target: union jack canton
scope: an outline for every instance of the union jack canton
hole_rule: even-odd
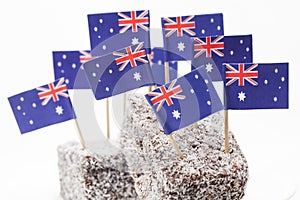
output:
[[[124,28],[120,29],[119,32],[122,33],[126,32],[127,30],[131,28],[131,31],[134,32],[138,32],[138,27],[139,27],[146,31],[149,31],[149,26],[148,28],[149,23],[149,19],[148,15],[149,11],[147,9],[137,16],[137,11],[130,11],[130,15],[126,15],[126,13],[120,12],[118,12],[118,16],[119,15],[121,19],[118,20],[119,27],[120,26],[124,26]]]
[[[148,63],[148,60],[143,57],[147,57],[145,49],[140,49],[143,47],[143,43],[140,43],[132,52],[132,50],[131,46],[125,48],[126,53],[122,52],[117,52],[119,51],[113,52],[113,55],[119,56],[119,57],[115,59],[117,65],[122,65],[119,67],[119,71],[123,71],[125,67],[126,67],[129,63],[131,67],[136,67],[137,65],[137,61],[139,61],[146,64]]]
[[[184,95],[180,95],[178,94],[182,92],[182,89],[180,85],[175,86],[177,80],[175,78],[170,84],[168,88],[167,89],[165,85],[163,85],[158,88],[161,91],[157,92],[152,92],[148,93],[148,96],[152,96],[154,97],[150,99],[153,106],[154,105],[158,104],[156,111],[160,111],[161,108],[165,102],[166,102],[168,106],[174,105],[173,104],[172,98],[177,99],[185,99],[185,97]]]
[[[245,64],[243,63],[241,63],[239,64],[237,69],[229,64],[225,64],[226,69],[228,70],[225,75],[226,77],[226,79],[232,79],[226,83],[226,86],[230,86],[232,84],[236,81],[238,82],[238,86],[243,86],[245,85],[245,81],[247,81],[254,86],[256,86],[259,84],[254,80],[252,79],[257,78],[258,78],[258,71],[253,71],[256,67],[257,69],[258,64],[254,64],[249,67],[246,70],[245,68]]]
[[[194,39],[196,43],[194,45],[194,51],[198,53],[195,53],[194,58],[197,58],[204,53],[205,53],[207,58],[210,57],[212,57],[212,53],[214,53],[223,58],[224,54],[222,51],[219,50],[224,50],[224,42],[219,41],[223,39],[223,36],[220,36],[216,37],[212,42],[211,40],[211,36],[207,36],[205,39],[207,40],[205,41],[201,40],[200,38],[196,38]]]
[[[67,98],[69,97],[68,93],[66,93],[67,91],[67,87],[64,83],[64,78],[60,78],[56,85],[54,83],[50,83],[44,87],[37,87],[36,89],[41,92],[38,93],[38,96],[40,100],[43,100],[41,104],[42,105],[44,106],[52,99],[54,103],[55,102],[59,101],[59,96],[61,96]]]
[[[185,32],[189,35],[191,36],[195,36],[197,34],[191,29],[195,29],[195,21],[191,21],[194,17],[194,15],[190,16],[188,16],[184,19],[181,19],[184,17],[178,16],[174,20],[168,17],[164,18],[165,21],[164,28],[166,31],[165,37],[169,37],[174,33],[176,32],[177,37],[181,37],[183,36],[183,32]]]

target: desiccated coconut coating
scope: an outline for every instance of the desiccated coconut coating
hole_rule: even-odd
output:
[[[124,156],[121,152],[113,155],[98,155],[90,153],[85,150],[82,150],[80,144],[76,142],[69,142],[58,147],[58,160],[60,181],[61,191],[61,195],[64,200],[88,200],[111,199],[138,199],[134,186],[134,180],[128,170]]]
[[[153,112],[143,96],[135,95],[131,95],[128,100],[129,104],[128,113],[120,137],[121,146],[124,150],[131,172],[136,175],[136,189],[140,199],[226,199],[230,200],[241,199],[244,195],[245,190],[248,177],[248,167],[247,162],[236,141],[233,134],[230,131],[230,153],[226,154],[224,150],[223,111],[214,114],[188,127],[175,132],[173,136],[185,157],[182,161],[178,156],[169,138],[164,133]]]
[[[183,160],[179,158],[169,139],[164,133],[153,112],[143,96],[131,95],[128,100],[129,104],[128,112],[120,136],[120,145],[123,151],[112,155],[98,155],[81,150],[79,143],[67,143],[58,147],[60,181],[61,185],[61,195],[64,200],[71,200],[126,199],[210,199],[220,199],[237,200],[243,198],[248,177],[248,167],[247,162],[233,135],[230,131],[230,154],[224,154],[223,111],[219,112],[173,134],[175,140],[185,156]]]

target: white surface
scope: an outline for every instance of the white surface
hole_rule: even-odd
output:
[[[234,133],[249,163],[250,179],[244,200],[284,200],[295,194],[290,199],[295,200],[300,199],[300,191],[298,187],[300,182],[299,164],[300,155],[299,117],[300,87],[300,57],[298,53],[300,29],[298,19],[300,18],[297,1],[287,0],[283,1],[235,0],[218,1],[214,0],[184,1],[180,0],[163,0],[169,7],[161,5],[162,1],[154,0],[150,1],[140,0],[116,0],[112,1],[96,0],[59,0],[43,1],[32,0],[24,1],[0,1],[0,22],[1,26],[0,49],[1,64],[0,95],[0,122],[1,130],[0,139],[1,143],[0,148],[1,161],[0,170],[0,199],[59,200],[59,185],[56,148],[59,144],[72,140],[78,140],[74,123],[70,121],[45,128],[24,135],[20,133],[8,103],[7,97],[49,82],[53,81],[52,50],[74,50],[89,49],[87,14],[94,13],[146,9],[150,9],[151,27],[160,27],[160,17],[193,14],[201,14],[221,12],[224,14],[225,35],[253,34],[253,49],[255,62],[289,62],[290,104],[290,110],[269,110],[229,111],[230,128]]]

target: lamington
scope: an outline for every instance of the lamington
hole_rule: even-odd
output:
[[[105,154],[93,153],[85,149],[77,142],[67,142],[67,143],[59,145],[57,149],[58,153],[58,162],[60,181],[60,191],[61,197],[65,200],[87,200],[110,199],[137,199],[138,197],[134,185],[134,180],[129,172],[124,155],[122,152],[111,151],[114,153]]]
[[[164,132],[151,108],[142,95],[133,95],[128,97],[128,112],[120,136],[120,142],[126,156],[128,165],[133,176],[134,174],[136,191],[140,199],[226,199],[230,200],[241,199],[244,195],[248,178],[248,166],[247,161],[238,144],[232,132],[229,133],[230,143],[230,152],[225,154],[224,141],[224,111],[221,111],[185,128],[179,130],[173,133],[173,137],[184,156],[184,159],[180,159],[169,137]]]
[[[229,131],[230,152],[225,154],[224,141],[224,118],[223,111],[218,112],[187,127],[177,131],[172,134],[184,157],[180,159],[170,139],[164,132],[150,106],[143,95],[131,93],[127,95],[126,108],[127,112],[119,135],[118,146],[120,151],[109,155],[104,155],[83,150],[79,143],[69,142],[58,147],[58,160],[61,190],[61,195],[64,200],[86,199],[90,200],[107,199],[184,199],[218,199],[239,200],[244,196],[249,175],[247,161],[236,140],[233,133]]]

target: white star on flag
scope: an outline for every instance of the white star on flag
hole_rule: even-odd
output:
[[[185,44],[182,42],[178,43],[178,46],[177,47],[179,51],[184,51],[185,47]]]
[[[244,101],[246,97],[245,93],[242,91],[238,94],[239,101]]]
[[[140,81],[141,79],[141,74],[139,72],[135,72],[133,76],[136,81]]]
[[[60,115],[62,115],[64,110],[63,110],[62,106],[57,106],[55,109],[57,114]]]
[[[206,71],[208,72],[212,72],[213,68],[213,65],[211,63],[207,63],[206,66]]]
[[[131,44],[134,45],[140,44],[139,43],[139,39],[136,37],[135,36],[132,40]]]
[[[173,110],[172,114],[175,119],[179,119],[181,114],[178,110]]]

